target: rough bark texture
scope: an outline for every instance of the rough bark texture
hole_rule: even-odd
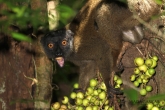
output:
[[[6,35],[2,34],[4,33],[3,27],[1,27],[0,34],[0,76],[1,74],[0,83],[0,109],[3,110],[28,110],[33,109],[31,110],[37,109],[46,110],[46,109],[50,110],[50,104],[52,96],[52,92],[51,81],[53,71],[52,62],[48,59],[47,58],[43,52],[40,43],[40,38],[43,34],[42,35],[42,30],[34,31],[38,34],[35,35],[36,39],[36,40],[31,43],[20,41],[22,42],[14,40],[11,36]],[[47,23],[47,1],[45,0],[32,0],[31,3],[31,8],[34,10],[41,10],[40,13],[40,19],[41,19],[43,23]],[[8,9],[5,4],[1,4],[1,9]],[[0,20],[6,19],[6,16],[0,16]],[[31,79],[36,79],[38,82],[34,84],[33,80]],[[21,5],[29,6],[26,1],[26,3]],[[32,33],[28,33],[29,35]],[[8,28],[11,29],[13,28]]]
[[[34,95],[35,105],[35,109],[40,110],[50,110],[50,106],[52,95],[52,86],[51,88],[52,77],[53,69],[52,62],[47,58],[42,49],[42,47],[40,43],[40,36],[41,38],[43,34],[40,34],[36,36],[38,38],[34,44],[33,43],[33,47],[36,53],[34,57],[35,67],[35,78],[36,78],[38,82],[35,87]],[[32,0],[31,3],[31,8],[34,10],[38,9],[42,11],[40,13],[40,17],[42,21],[43,22],[48,22],[47,15],[48,17],[47,10],[47,0]]]
[[[35,75],[37,76],[35,76],[38,82],[35,87],[35,93],[34,97],[35,101],[35,107],[36,109],[40,109],[43,110],[41,109],[49,110],[50,109],[50,105],[52,96],[52,88],[51,84],[52,80],[52,75],[53,71],[52,66],[53,68],[52,62],[50,62],[50,61],[45,55],[42,50],[42,48],[40,44],[40,41],[39,40],[33,45],[37,53],[38,54],[34,57],[35,61]]]
[[[19,43],[15,41],[9,37],[1,35],[0,36],[0,76],[1,74],[0,83],[0,109],[3,110],[24,110],[29,109],[29,110],[33,108],[33,101],[31,92],[32,90],[31,88],[32,80],[27,79],[24,75],[25,75],[28,77],[33,77],[34,72],[32,58],[32,54],[27,52],[29,51],[31,47],[30,43],[25,42],[21,42]]]

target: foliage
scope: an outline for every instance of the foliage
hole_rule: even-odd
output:
[[[20,33],[13,32],[11,33],[13,38],[18,40],[23,41],[31,42],[32,40],[32,39]]]
[[[63,0],[62,2],[61,0],[57,8],[57,9],[59,13],[60,19],[59,20],[59,24],[58,28],[61,28],[68,24],[73,18],[76,14],[79,9],[83,6],[86,0],[74,1],[76,0],[68,0],[70,1],[66,0]]]
[[[72,17],[75,16],[75,11],[68,6],[64,4],[60,4],[62,5],[58,5],[57,9],[59,12],[60,16],[60,20],[59,21],[61,25],[65,25],[69,22],[67,20]]]
[[[133,89],[127,89],[123,91],[126,95],[129,100],[134,104],[136,104],[138,100],[138,98],[139,96],[137,91]]]
[[[27,5],[22,5],[18,3],[18,4],[10,2],[11,1],[3,1],[3,4],[7,6],[7,9],[1,10],[1,12],[0,13],[5,16],[6,16],[6,19],[0,21],[0,24],[4,26],[6,30],[11,24],[14,25],[15,25],[22,29],[26,29],[28,24],[31,24],[35,29],[39,27],[37,26],[43,25],[39,17],[39,14],[40,10],[33,10]],[[2,3],[2,0],[1,1]]]
[[[39,15],[40,10],[33,10],[28,6],[29,2],[26,1],[22,2],[20,0],[11,2],[11,1],[0,0],[0,4],[1,2],[3,6],[7,8],[5,8],[0,10],[0,14],[4,16],[4,17],[5,18],[0,20],[0,25],[3,26],[1,30],[2,33],[5,33],[12,36],[14,38],[21,41],[23,40],[24,41],[30,42],[31,40],[30,38],[23,34],[13,32],[16,31],[10,26],[16,27],[19,31],[24,30],[28,30],[29,26],[28,28],[29,24],[34,30],[38,29],[39,26],[43,26],[46,27],[46,24],[43,23],[40,18]],[[27,5],[22,5],[25,4]]]
[[[161,5],[163,2],[163,0],[154,0],[157,4]]]
[[[27,41],[27,42],[31,41],[30,38],[29,38],[25,35],[17,33],[18,34],[14,33],[13,34],[13,30],[9,30],[9,28],[11,25],[15,26],[19,28],[19,30],[27,30],[29,25],[35,30],[37,30],[41,25],[43,29],[44,28],[48,28],[47,23],[45,25],[42,21],[39,16],[40,12],[40,10],[32,10],[30,6],[30,1],[28,0],[23,0],[25,1],[19,0],[14,1],[8,0],[0,0],[0,4],[1,2],[3,7],[4,6],[8,8],[1,9],[0,12],[1,15],[5,16],[5,19],[1,19],[0,21],[0,25],[4,27],[1,30],[1,32],[6,33],[10,35],[14,38],[21,41]],[[57,9],[59,12],[60,17],[59,24],[58,28],[64,27],[71,19],[72,18],[75,16],[76,12],[75,10],[83,4],[82,1],[61,1],[58,6]]]

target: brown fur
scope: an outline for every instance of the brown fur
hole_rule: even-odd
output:
[[[80,11],[70,24],[67,25],[65,29],[53,31],[49,33],[42,37],[41,42],[48,57],[56,60],[60,67],[63,67],[65,59],[74,63],[80,67],[79,86],[81,89],[85,90],[87,87],[90,79],[96,77],[97,73],[100,72],[107,88],[108,93],[119,93],[113,89],[111,85],[113,85],[113,80],[110,81],[110,78],[113,78],[114,73],[121,69],[120,61],[124,53],[126,48],[122,41],[126,41],[132,43],[140,43],[143,38],[143,30],[141,24],[137,20],[133,18],[133,12],[138,13],[139,17],[146,21],[148,21],[151,16],[157,12],[159,7],[151,0],[128,0],[128,5],[122,3],[117,0],[89,0],[82,8]],[[120,108],[117,103],[114,108]],[[49,44],[53,45],[50,48]],[[132,7],[136,7],[133,10]]]
[[[101,0],[89,0],[86,4],[80,11],[70,24],[66,25],[66,29],[70,29],[75,35],[74,36],[74,50],[69,59],[67,60],[69,60],[80,66],[80,77],[79,81],[80,87],[84,89],[86,88],[89,81],[89,79],[93,78],[96,74],[96,71],[99,70],[99,71],[102,75],[106,85],[110,84],[109,83],[110,75],[112,71],[116,71],[116,66],[118,66],[117,62],[118,56],[122,48],[123,34],[122,32],[125,31],[130,30],[134,28],[134,26],[139,25],[139,22],[133,18],[133,14],[126,5],[122,7],[115,3],[107,3],[111,0],[107,1]],[[138,12],[142,13],[141,17],[147,20],[149,19],[151,15],[155,14],[155,12],[158,12],[158,5],[155,4],[152,0],[147,0],[146,3],[150,2],[151,1],[154,5],[155,9],[152,9],[145,6],[144,8],[147,8],[148,16],[145,16],[147,15],[141,12],[143,12],[143,8],[139,6],[138,8],[137,5],[138,4],[136,0],[128,0],[129,7],[131,7],[131,5],[136,6],[135,9]],[[141,41],[141,39],[135,38],[134,41],[129,41],[132,43]],[[128,37],[138,37],[133,35],[131,36]],[[144,1],[139,1],[142,2],[144,5]]]

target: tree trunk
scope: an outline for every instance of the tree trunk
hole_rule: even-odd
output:
[[[34,75],[33,63],[32,58],[32,54],[28,53],[27,50],[28,52],[31,48],[31,44],[26,42],[21,42],[19,43],[15,41],[9,37],[5,36],[1,34],[0,37],[0,72],[1,76],[0,81],[0,109],[3,110],[15,110],[32,109],[33,107],[33,100],[31,92],[32,92],[31,86],[32,82],[33,81],[28,79],[24,76],[30,77],[33,77]]]
[[[52,95],[52,88],[51,84],[52,80],[53,67],[52,63],[47,57],[42,49],[42,47],[40,43],[40,38],[44,35],[39,33],[37,36],[38,39],[37,39],[33,45],[34,49],[36,53],[34,57],[35,71],[35,77],[37,81],[36,85],[35,86],[34,97],[35,105],[34,103],[35,109],[40,110],[50,110],[50,107]],[[32,0],[31,3],[31,8],[35,10],[37,9],[41,10],[40,15],[41,21],[46,23],[48,22],[47,15],[48,17],[47,10],[47,0]]]
[[[0,109],[5,110],[24,110],[28,109],[28,110],[32,109],[33,110],[35,109],[40,110],[38,109],[45,110],[50,110],[50,107],[52,95],[52,88],[51,86],[53,69],[52,62],[48,59],[44,53],[40,44],[40,37],[44,36],[43,35],[43,32],[45,28],[41,26],[42,29],[39,29],[32,34],[36,37],[36,38],[34,42],[30,43],[21,41],[21,42],[15,40],[11,37],[7,35],[5,35],[3,31],[2,33],[3,27],[1,27],[0,34],[0,72],[1,76],[0,81]],[[47,1],[45,0],[31,0],[30,5],[32,10],[40,10],[40,14],[39,17],[41,20],[43,25],[44,24],[48,24],[47,13]],[[1,9],[8,9],[5,4],[1,4]],[[5,19],[6,19],[6,16],[0,16],[0,20]],[[29,6],[26,2],[24,5]]]

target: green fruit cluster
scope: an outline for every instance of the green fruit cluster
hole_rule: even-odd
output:
[[[147,94],[147,92],[153,91],[152,90],[152,86],[148,85],[147,84],[153,75],[156,73],[155,68],[157,65],[158,57],[156,56],[151,57],[153,58],[142,59],[144,58],[138,57],[134,59],[134,63],[136,66],[136,68],[134,68],[134,73],[131,75],[130,80],[133,82],[134,86],[139,87],[141,87],[140,94],[143,96]]]
[[[51,110],[114,110],[114,107],[110,106],[109,105],[109,100],[107,98],[107,90],[105,84],[103,82],[99,81],[96,79],[91,79],[89,85],[86,90],[85,92],[73,92],[70,94],[70,98],[75,100],[75,105],[70,104],[69,99],[69,97],[65,96],[64,95],[64,99],[62,101],[62,105],[58,102],[56,102],[52,105]],[[74,88],[78,88],[78,84],[76,84],[78,83],[74,84]]]
[[[158,100],[160,101],[156,101],[148,102],[146,105],[146,109],[149,110],[164,110],[165,106],[165,100]]]
[[[67,106],[63,104],[62,105],[58,102],[56,102],[51,106],[51,110],[68,110]]]
[[[120,88],[123,82],[121,78],[116,75],[114,75],[114,79],[115,85],[114,83],[115,87],[116,88]]]

